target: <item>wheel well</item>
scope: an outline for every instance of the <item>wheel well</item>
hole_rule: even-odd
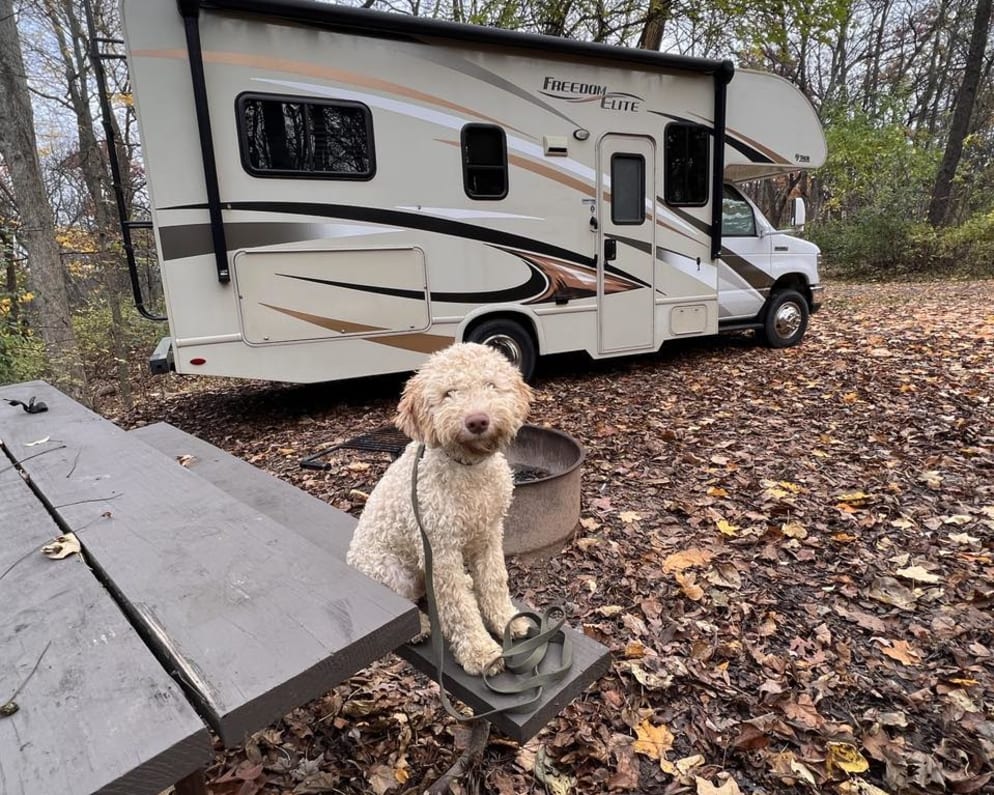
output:
[[[539,345],[538,336],[532,319],[523,313],[504,311],[506,312],[495,312],[479,316],[473,319],[466,327],[463,333],[463,340],[468,339],[476,328],[487,322],[497,320],[507,320],[515,323],[525,330],[530,336],[535,347],[536,353],[539,353]]]
[[[802,274],[792,273],[780,277],[772,286],[769,294],[771,297],[778,291],[784,289],[793,289],[800,293],[806,300],[810,309],[812,302],[812,295],[808,281]]]

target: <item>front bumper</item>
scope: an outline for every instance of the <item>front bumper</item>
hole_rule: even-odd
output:
[[[810,306],[810,311],[812,315],[819,310],[824,302],[826,295],[826,287],[823,285],[815,285],[810,288],[811,297]]]

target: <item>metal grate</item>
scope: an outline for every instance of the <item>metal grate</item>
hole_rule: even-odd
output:
[[[326,470],[330,468],[329,463],[318,460],[339,449],[355,449],[378,452],[386,452],[398,457],[411,440],[403,433],[392,425],[382,427],[332,446],[318,451],[300,461],[300,466],[304,468]]]
[[[384,426],[368,433],[357,436],[338,445],[339,448],[346,448],[373,451],[389,452],[398,455],[402,453],[404,449],[411,441],[405,434],[393,426]]]

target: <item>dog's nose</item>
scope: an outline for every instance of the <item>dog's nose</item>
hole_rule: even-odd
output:
[[[484,413],[476,413],[466,417],[464,421],[465,427],[472,433],[477,435],[485,433],[489,427],[490,421],[488,415]]]

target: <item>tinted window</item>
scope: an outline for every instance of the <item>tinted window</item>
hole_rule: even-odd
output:
[[[643,156],[628,154],[613,154],[611,160],[611,213],[612,223],[619,225],[642,224],[645,219],[645,161]]]
[[[756,236],[755,220],[752,208],[737,190],[725,184],[724,188],[722,214],[722,234],[726,236]]]
[[[464,190],[469,197],[475,199],[503,199],[507,194],[508,188],[506,138],[503,129],[492,125],[471,124],[463,127],[461,134],[461,145],[463,168]]]
[[[709,162],[710,134],[708,129],[699,125],[681,124],[671,124],[666,127],[665,134],[664,196],[667,203],[675,205],[702,205],[707,203],[709,194]]]
[[[366,106],[352,102],[244,95],[238,99],[239,134],[243,164],[249,172],[257,175],[315,177],[347,179],[370,179],[375,171],[371,114]]]

